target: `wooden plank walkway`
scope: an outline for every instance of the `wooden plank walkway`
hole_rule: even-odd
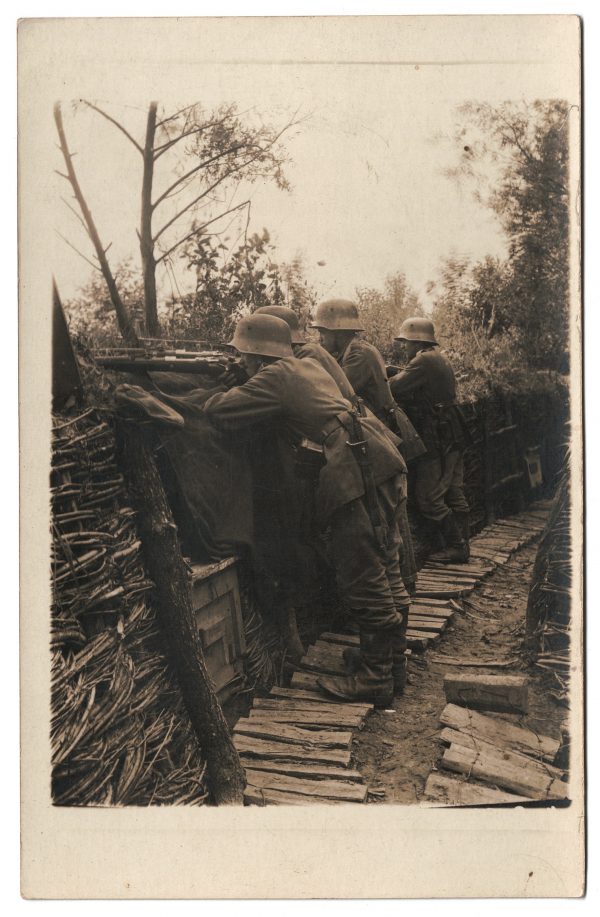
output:
[[[354,730],[362,728],[366,717],[373,708],[373,704],[337,702],[324,696],[316,684],[317,672],[344,672],[342,654],[345,645],[357,638],[330,634],[311,647],[302,661],[313,668],[294,673],[290,688],[274,687],[267,698],[256,698],[248,717],[239,720],[234,729],[234,742],[246,772],[248,784],[245,794],[245,802],[256,805],[276,805],[364,803],[367,797],[367,787],[361,774],[351,767],[351,744]]]
[[[366,803],[369,790],[360,772],[352,768],[351,747],[354,732],[361,729],[373,708],[372,704],[336,702],[320,691],[316,679],[322,674],[344,674],[343,648],[360,645],[358,636],[325,632],[307,651],[293,675],[290,688],[274,687],[267,698],[256,697],[248,716],[239,720],[234,729],[234,742],[246,772],[248,784],[244,797],[247,805],[285,805]],[[426,564],[418,575],[417,591],[411,602],[408,625],[408,652],[422,652],[438,642],[456,614],[462,610],[462,599],[514,552],[541,532],[548,512],[543,508],[533,508],[524,514],[494,523],[471,541],[472,553],[470,563],[450,565]],[[489,794],[502,803],[531,798],[516,779],[502,791],[465,783],[437,773],[431,774],[426,787],[427,798],[447,805],[470,804],[467,800],[489,800]],[[498,750],[490,741],[490,727],[484,725],[468,735],[458,713],[452,722],[445,722],[444,739],[451,739],[447,763],[448,768],[475,767],[484,742],[490,768],[498,767]],[[548,768],[549,746],[542,746],[546,751],[528,775],[535,785],[545,786],[541,768]],[[524,729],[514,741],[512,751],[521,759],[532,739]],[[558,776],[550,773],[546,789],[551,799],[561,793]],[[518,770],[519,761],[510,764]]]

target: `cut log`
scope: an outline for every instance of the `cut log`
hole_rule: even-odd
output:
[[[363,775],[357,770],[315,763],[309,764],[279,760],[269,760],[243,755],[241,757],[242,765],[247,769],[267,771],[314,780],[326,779],[345,780],[359,782],[364,780]]]
[[[481,709],[502,712],[511,712],[524,713],[528,712],[528,678],[523,676],[476,674],[449,674],[444,677],[444,691],[448,702],[476,709]]]
[[[234,735],[241,735],[252,736],[273,741],[302,745],[309,749],[313,747],[326,748],[349,748],[352,740],[352,733],[348,731],[339,732],[321,730],[317,732],[282,723],[257,720],[249,720],[240,719],[234,729]]]
[[[318,715],[324,714],[353,716],[362,719],[372,708],[372,706],[347,703],[337,703],[332,699],[331,703],[324,701],[316,706],[314,700],[303,700],[291,698],[281,698],[273,697],[263,698],[257,697],[254,701],[252,712],[279,712],[292,714],[296,712],[311,713]]]
[[[515,765],[512,761],[506,760],[501,751],[497,754],[486,749],[485,753],[453,744],[445,750],[441,763],[444,768],[465,774],[532,799],[562,800],[568,798],[568,787],[566,783],[543,771],[542,766],[536,762],[526,759],[526,766]]]
[[[336,799],[340,801],[353,802],[364,802],[367,794],[367,788],[364,784],[327,779],[316,781],[258,770],[246,770],[248,785],[263,789],[276,790],[301,794],[308,797]]]
[[[320,694],[325,700],[331,700],[331,698],[322,691],[317,684],[317,678],[320,676],[308,672],[296,671],[293,675],[291,681],[291,685],[293,688],[308,689]]]
[[[422,652],[427,649],[430,642],[429,638],[423,635],[417,636],[407,633],[407,645],[413,650],[418,652]]]
[[[424,617],[409,615],[408,624],[408,628],[412,631],[417,631],[439,633],[445,630],[447,625],[443,619],[428,619]]]
[[[301,725],[305,728],[312,729],[320,729],[324,727],[339,729],[344,729],[360,728],[364,718],[361,714],[338,711],[333,713],[316,711],[281,709],[277,710],[260,708],[251,710],[248,718],[250,722],[254,721],[286,723],[292,725]]]
[[[433,773],[428,776],[424,791],[424,797],[449,806],[496,805],[531,803],[531,799],[525,796],[509,793],[447,776],[440,773]]]
[[[249,805],[256,805],[260,806],[273,805],[288,805],[303,806],[313,804],[335,805],[348,804],[344,801],[320,797],[310,797],[300,794],[249,786],[244,792],[244,802]]]
[[[484,754],[501,756],[502,760],[517,767],[527,767],[529,763],[538,764],[543,769],[539,772],[560,779],[564,776],[564,771],[538,758],[520,753],[495,744],[466,732],[447,727],[440,733],[440,740],[448,745],[454,744],[479,751]]]
[[[409,614],[418,614],[426,616],[430,618],[438,618],[445,621],[449,621],[454,617],[455,611],[451,608],[439,608],[435,606],[429,606],[416,601],[415,603],[410,606]]]
[[[476,668],[502,668],[514,666],[518,660],[513,659],[492,661],[472,659],[463,659],[442,655],[430,655],[428,661],[438,664]]]
[[[236,734],[234,738],[234,744],[239,754],[247,756],[255,756],[272,760],[281,759],[309,764],[309,762],[331,764],[346,766],[350,764],[351,756],[349,749],[328,748],[313,746],[307,748],[301,745],[267,741],[259,738]]]
[[[374,709],[374,705],[363,702],[358,702],[338,701],[324,694],[316,685],[316,679],[313,677],[315,687],[311,689],[301,688],[292,688],[275,686],[270,689],[270,698],[279,697],[291,700],[297,700],[320,703],[325,703],[328,705],[335,704],[344,707],[350,707],[354,709],[363,709],[367,712]]]
[[[454,704],[448,704],[444,709],[440,717],[440,721],[443,725],[466,732],[479,737],[499,746],[506,747],[523,754],[540,757],[552,763],[560,747],[560,741],[545,735],[539,735],[530,729],[510,723],[497,717],[487,716]]]

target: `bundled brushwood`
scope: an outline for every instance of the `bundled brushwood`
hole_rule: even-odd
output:
[[[111,423],[100,411],[91,408],[73,417],[54,416],[51,485],[53,530],[51,635],[52,653],[52,796],[57,805],[103,805],[202,804],[208,797],[205,760],[168,661],[150,595],[153,586],[145,573],[133,510],[127,506],[126,490],[115,459],[115,442]]]
[[[567,464],[556,493],[549,519],[541,539],[535,561],[526,614],[526,648],[534,656],[538,667],[548,671],[554,680],[558,699],[566,699],[567,693],[570,661],[571,583],[572,576],[570,490],[569,469]]]

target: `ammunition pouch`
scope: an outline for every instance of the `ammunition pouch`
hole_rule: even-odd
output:
[[[407,464],[423,455],[427,451],[425,445],[408,417],[401,408],[394,406],[386,409],[386,416],[387,424],[390,428],[400,439],[399,451]]]
[[[294,464],[294,468],[296,476],[304,480],[315,482],[318,480],[319,474],[326,462],[323,446],[316,443],[305,437],[294,445],[295,459]]]

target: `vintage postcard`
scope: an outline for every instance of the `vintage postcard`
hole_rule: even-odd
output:
[[[27,898],[291,898],[580,897],[584,889],[582,340],[580,262],[581,23],[576,16],[24,19],[19,24],[20,374],[22,501],[21,555],[22,893]]]

